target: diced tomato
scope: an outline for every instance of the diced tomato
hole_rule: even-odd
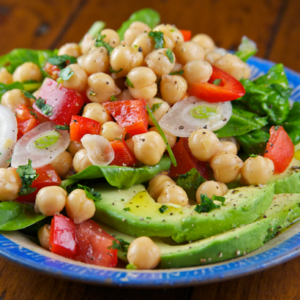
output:
[[[182,34],[184,38],[185,43],[186,41],[190,41],[191,40],[191,36],[192,32],[189,30],[180,30],[180,31]]]
[[[127,132],[133,136],[139,134],[146,133],[148,130],[148,119],[146,107],[146,100],[125,100],[123,101],[119,101],[109,102],[103,103],[104,106],[115,119],[120,126],[124,128]]]
[[[72,118],[70,125],[70,137],[71,141],[75,141],[80,142],[81,138],[86,134],[93,134],[100,135],[101,125],[99,122],[92,119],[74,115]]]
[[[59,186],[61,182],[61,180],[57,173],[51,165],[50,164],[45,166],[35,169],[38,175],[39,175],[36,180],[34,180],[31,186],[37,189],[32,193],[27,195],[21,196],[20,196],[14,201],[25,203],[34,203],[35,201],[36,195],[40,189],[44,187],[51,186]]]
[[[100,266],[111,267],[116,267],[118,260],[117,256],[118,250],[113,248],[113,241],[119,242],[99,227],[93,220],[88,220],[76,225],[77,253],[71,258],[75,260]]]
[[[170,170],[170,177],[176,177],[180,175],[184,174],[191,170],[192,168],[196,168],[201,175],[206,179],[208,179],[207,163],[206,162],[198,161],[192,154],[188,146],[188,139],[186,138],[180,138],[179,140],[172,149],[172,150],[177,162],[177,167],[175,167],[172,163]]]
[[[134,155],[131,151],[128,146],[124,140],[120,141],[118,140],[114,140],[116,141],[110,142],[115,154],[114,160],[109,164],[111,165],[124,166],[133,166],[137,161]]]
[[[21,104],[15,109],[17,123],[18,127],[18,139],[19,139],[27,132],[28,132],[35,127],[41,123],[36,119],[34,115],[31,114],[29,108]]]
[[[213,72],[208,82],[203,82],[190,85],[188,92],[193,96],[195,96],[203,100],[210,102],[222,102],[234,100],[245,95],[245,90],[242,84],[237,80],[229,74],[213,66]],[[218,79],[222,79],[219,85],[213,83]]]
[[[272,126],[270,129],[270,138],[267,144],[267,147],[265,152],[264,157],[271,159],[273,161],[275,169],[274,170],[275,173],[282,173],[286,170],[293,158],[294,154],[294,145],[291,139],[286,132],[282,126],[275,126],[277,127]]]
[[[50,235],[49,247],[50,251],[56,254],[66,257],[70,258],[75,255],[76,251],[76,228],[74,222],[70,219],[60,214],[58,215],[54,215],[51,222]]]
[[[38,116],[40,115],[47,119],[55,122],[60,125],[70,124],[71,119],[73,115],[77,115],[84,103],[83,97],[76,91],[65,88],[61,85],[60,85],[55,81],[47,77],[44,82],[39,91],[38,98],[43,98],[47,104],[54,108],[50,116],[43,114],[41,110],[37,107],[34,102],[33,107],[36,112]]]
[[[44,67],[45,72],[46,72],[55,80],[59,77],[60,71],[60,70],[57,66],[53,65],[48,62],[47,61]]]

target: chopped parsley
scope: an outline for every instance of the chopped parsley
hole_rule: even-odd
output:
[[[104,41],[104,38],[107,36],[105,35],[98,34],[96,38],[94,46],[97,47],[102,47],[106,48],[107,52],[108,50],[109,55],[111,55],[111,52],[115,49],[109,45],[109,44]]]
[[[163,32],[159,31],[150,31],[148,34],[148,36],[153,38],[155,42],[155,49],[163,48],[164,42],[164,36]]]
[[[170,75],[182,75],[184,71],[182,70],[178,71],[175,71],[168,74]]]
[[[37,189],[32,187],[31,186],[33,182],[33,181],[37,179],[39,175],[35,172],[37,171],[33,169],[31,163],[32,162],[29,158],[27,165],[23,165],[18,167],[16,171],[16,172],[19,176],[21,180],[22,184],[20,191],[18,193],[19,196],[22,196],[27,195],[32,193]]]
[[[126,269],[130,269],[129,270],[131,269],[133,270],[137,269],[137,265],[136,267],[135,265],[131,263],[126,265]]]
[[[124,70],[121,68],[118,70],[117,71],[112,69],[113,68],[110,68],[110,72],[113,73],[119,74],[118,73],[122,71]]]
[[[101,200],[101,196],[100,192],[95,191],[94,188],[92,188],[79,184],[78,183],[78,188],[83,189],[85,192],[86,193],[86,197],[90,199],[95,201],[99,201]]]
[[[41,110],[44,115],[48,116],[52,116],[53,114],[53,107],[47,104],[46,105],[46,100],[45,100],[41,98],[40,98],[35,101],[36,106]]]
[[[197,204],[194,210],[195,211],[199,213],[205,212],[209,212],[213,210],[214,209],[220,208],[220,205],[216,205],[211,198],[210,198],[205,194],[200,194],[201,204]]]
[[[250,154],[249,156],[253,158],[257,157],[259,155],[255,154]]]
[[[166,50],[166,55],[171,63],[174,63],[174,57],[173,52],[169,49]]]
[[[127,207],[122,210],[126,211],[130,211],[130,209],[131,208]]]
[[[131,243],[129,243],[125,241],[123,240],[125,239],[120,238],[118,239],[119,243],[117,241],[113,240],[112,246],[109,246],[108,249],[116,249],[121,251],[125,253],[129,252],[128,251],[128,248],[130,244]]]
[[[162,103],[156,103],[154,104],[153,104],[152,108],[152,112],[154,112],[161,107]]]
[[[150,219],[151,221],[151,217],[146,217],[146,219]]]
[[[123,142],[122,139],[118,138],[116,138],[114,139],[122,142]]]
[[[213,82],[213,84],[219,86],[222,80],[220,79],[215,79]]]
[[[222,203],[222,206],[225,206],[225,203],[224,205],[226,198],[222,196],[218,196],[214,195],[212,197],[213,202],[214,200],[219,201]]]
[[[68,65],[77,63],[77,59],[75,57],[67,55],[63,55],[57,56],[59,55],[54,55],[48,59],[48,63],[53,64],[51,65],[56,65],[59,69],[63,69],[64,68]]]
[[[37,117],[36,113],[35,113],[31,111],[28,112],[35,117],[36,119]]]
[[[116,101],[117,100],[115,96],[116,95],[112,95],[110,98],[111,101]]]
[[[167,205],[162,205],[159,209],[160,213],[163,213],[169,209]]]
[[[59,78],[57,80],[58,83],[61,83],[63,81],[67,81],[74,75],[74,71],[69,67],[67,67],[65,68],[60,71]]]
[[[62,130],[70,130],[70,126],[65,123],[65,125],[60,125],[54,126],[55,129]]]
[[[30,93],[26,91],[22,91],[22,92],[24,95],[26,97],[30,99],[36,100],[36,97]]]
[[[12,158],[11,158],[7,160],[6,163],[11,163]],[[0,154],[1,156],[1,152]]]
[[[91,90],[89,94],[91,96],[96,96],[96,93],[95,92]]]
[[[128,78],[127,76],[126,78],[126,84],[130,87],[134,88],[134,87],[132,83]]]

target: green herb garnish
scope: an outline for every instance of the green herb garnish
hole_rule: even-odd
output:
[[[57,56],[59,55],[54,55],[48,59],[48,63],[53,64],[51,65],[56,65],[59,69],[63,69],[64,68],[68,65],[77,63],[77,59],[75,57],[67,55],[63,55]]]
[[[114,95],[110,97],[111,102],[112,101],[116,101],[117,100],[115,96],[116,95]]]
[[[79,184],[78,183],[78,188],[83,189],[85,191],[86,195],[86,197],[92,200],[97,201],[101,200],[101,196],[100,192],[95,191],[94,188],[92,188]]]
[[[125,253],[129,252],[128,251],[128,248],[130,244],[131,243],[126,242],[124,239],[120,238],[118,239],[119,243],[117,241],[113,240],[112,246],[108,247],[108,249],[116,249]]]
[[[35,117],[36,119],[37,117],[36,113],[35,113],[31,111],[28,112]]]
[[[127,264],[126,267],[126,269],[130,269],[135,270],[137,269],[137,265],[136,267],[135,265],[130,263],[131,264]]]
[[[160,213],[163,213],[169,209],[167,205],[162,205],[159,209]]]
[[[106,48],[107,52],[108,50],[109,55],[111,55],[111,52],[115,49],[103,40],[107,36],[105,35],[98,34],[96,37],[96,39],[94,45],[96,47],[102,47]]]
[[[110,72],[113,73],[119,74],[118,73],[122,71],[124,70],[121,68],[118,70],[117,71],[112,69],[113,68],[110,68]]]
[[[52,116],[53,114],[53,107],[47,104],[46,105],[46,100],[45,100],[41,98],[40,98],[35,101],[35,105],[41,110],[44,115],[48,116]]]
[[[213,84],[219,86],[222,80],[220,79],[215,79],[213,82]]]
[[[249,156],[253,158],[257,157],[259,155],[255,154],[250,154]]]
[[[152,108],[152,112],[154,112],[161,107],[162,103],[156,103],[154,104],[153,104]]]
[[[130,78],[126,77],[126,83],[129,87],[134,88],[133,84],[132,83],[129,79]]]
[[[37,189],[32,187],[31,186],[34,180],[36,180],[39,175],[35,172],[37,171],[33,169],[31,163],[32,162],[29,158],[27,165],[23,165],[18,167],[16,171],[20,178],[22,183],[22,186],[19,192],[18,193],[19,196],[22,196],[27,195],[32,193]]]
[[[62,130],[70,130],[70,126],[65,123],[65,125],[60,125],[54,126],[55,129]]]
[[[164,36],[163,32],[159,31],[152,31],[148,33],[148,36],[153,38],[155,42],[155,49],[163,48],[164,42]]]
[[[220,208],[220,205],[216,205],[213,201],[213,200],[209,198],[206,194],[200,194],[201,204],[197,204],[194,210],[195,211],[199,213],[205,212],[209,212],[214,209]]]
[[[182,70],[178,71],[175,71],[168,74],[170,75],[182,75],[184,71]]]
[[[67,67],[65,68],[60,71],[59,78],[57,80],[58,83],[61,83],[63,81],[67,81],[74,75],[74,71],[69,67]]]
[[[25,97],[35,100],[36,100],[36,97],[30,93],[26,91],[22,91],[22,93],[23,93]]]
[[[126,211],[130,211],[130,209],[131,208],[127,207],[122,210]]]
[[[226,198],[222,196],[219,196],[213,195],[212,198],[213,201],[216,201],[214,200],[219,201],[222,203],[222,206],[225,206],[225,203],[224,205]]]
[[[173,52],[169,49],[166,50],[166,55],[171,63],[174,63],[174,57]]]

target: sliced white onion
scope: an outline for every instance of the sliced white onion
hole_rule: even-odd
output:
[[[38,168],[44,166],[50,163],[60,154],[65,151],[68,146],[70,142],[70,136],[67,130],[59,130],[53,127],[58,126],[53,122],[47,122],[39,125],[27,133],[16,143],[13,154],[11,163],[12,167],[16,168],[21,165],[28,165],[28,159],[32,160],[32,168]],[[48,146],[37,143],[42,139],[49,138],[55,136],[54,143]]]
[[[225,102],[211,103],[201,100],[195,97],[190,97],[176,103],[160,120],[159,123],[160,127],[165,130],[178,137],[189,137],[192,132],[200,128],[205,128],[210,130],[215,131],[225,126],[229,120],[231,116],[232,112],[232,106],[230,101]],[[191,110],[199,106],[210,107],[216,109],[216,113],[210,117],[201,119],[200,118],[196,118],[191,115]]]
[[[17,123],[15,115],[10,109],[5,106],[0,104],[0,168],[4,168],[8,167],[10,163],[8,162],[7,164],[7,162],[12,156],[13,151],[15,144],[17,140],[17,136],[18,130]]]
[[[88,158],[89,158],[93,165],[101,166],[108,165],[112,162],[115,156],[114,150],[113,149],[109,141],[105,138],[99,135],[97,135],[85,134],[81,140],[83,146],[87,151]]]

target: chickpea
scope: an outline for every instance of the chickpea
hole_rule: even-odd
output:
[[[98,103],[88,103],[84,108],[82,116],[87,118],[92,119],[100,123],[101,124],[103,124],[107,122],[112,121],[112,117],[111,116],[104,106]]]
[[[165,74],[169,74],[174,67],[175,65],[175,57],[173,51],[172,54],[173,58],[173,62],[171,62],[166,54],[166,53],[168,49],[164,48],[153,51],[146,56],[145,61],[148,67],[154,71],[154,72],[157,76],[161,76]]]
[[[120,41],[119,35],[115,30],[111,29],[105,29],[101,31],[101,36],[104,36],[105,34],[105,38],[102,40],[104,41],[110,45],[111,47],[115,47],[119,45]]]
[[[14,82],[16,81],[23,82],[31,80],[40,81],[42,81],[42,74],[40,70],[39,66],[31,62],[26,62],[16,68],[12,76]]]
[[[116,100],[120,101],[125,100],[132,100],[133,98],[134,97],[130,94],[129,89],[127,89],[123,90],[118,96],[117,94]]]
[[[73,158],[77,152],[83,149],[84,149],[84,148],[81,142],[71,141],[69,145],[67,151],[68,149],[68,151],[72,156]]]
[[[88,77],[84,69],[84,68],[77,64],[72,64],[67,67],[70,67],[74,73],[68,80],[63,80],[61,84],[66,88],[75,90],[79,92],[83,92],[86,88],[87,82]]]
[[[69,152],[65,151],[64,151],[56,157],[54,161],[51,162],[51,165],[55,170],[58,174],[60,178],[64,178],[65,176],[69,171],[72,167],[72,163],[73,159],[71,154]]]
[[[81,47],[76,43],[68,43],[59,48],[58,53],[58,55],[67,55],[72,56],[77,58],[78,57],[82,55]]]
[[[174,26],[169,24],[160,24],[153,29],[153,31],[160,31],[164,33],[164,35],[172,40],[174,44],[177,44],[185,41],[184,40],[182,33]]]
[[[67,215],[75,222],[73,223],[78,224],[87,220],[93,217],[95,213],[96,209],[95,204],[93,200],[88,198],[86,195],[85,191],[81,189],[75,189],[75,190],[71,192],[67,198],[66,205],[66,207]]]
[[[101,135],[109,141],[113,141],[117,138],[121,139],[125,137],[126,133],[126,131],[115,122],[114,121],[110,121],[105,123],[104,123],[101,128]]]
[[[188,62],[196,60],[203,60],[205,55],[203,48],[196,42],[190,41],[186,42],[185,42],[177,44],[173,51],[176,57],[176,61],[179,63],[184,65]]]
[[[214,181],[206,181],[199,186],[196,193],[196,199],[198,204],[202,203],[201,202],[201,198],[200,195],[204,195],[205,194],[210,198],[212,198],[213,195],[219,196],[223,196],[227,193],[228,189],[226,185],[226,184]]]
[[[189,85],[196,84],[194,83],[206,82],[208,81],[212,74],[212,67],[208,62],[199,60],[197,61],[193,61],[186,64],[183,68],[183,76],[187,81]]]
[[[11,201],[15,200],[18,196],[19,189],[21,188],[22,184],[22,183],[18,175],[15,171],[14,169],[10,169],[0,168],[0,201]]]
[[[230,152],[236,155],[238,151],[237,148],[236,144],[232,142],[228,141],[220,141],[222,145],[222,151]]]
[[[131,45],[136,37],[140,34],[145,32],[149,33],[151,30],[151,28],[146,24],[142,22],[136,21],[137,22],[133,22],[125,32],[124,35],[124,39],[127,45]]]
[[[80,149],[75,155],[73,159],[73,166],[76,172],[79,173],[88,167],[92,165],[92,163],[88,157],[86,149]]]
[[[143,32],[145,33],[138,34],[134,40],[133,41],[131,45],[135,47],[143,49],[142,50],[143,56],[145,57],[151,52],[155,49],[155,42],[153,38],[151,37],[149,37],[148,32]]]
[[[253,184],[267,184],[274,172],[274,165],[273,161],[267,158],[265,158],[261,156],[256,156],[258,157],[250,157],[245,161],[243,166],[241,169],[241,182],[242,182],[248,185]]]
[[[186,96],[187,88],[188,87],[187,82],[182,76],[176,75],[163,75],[161,79],[160,87],[160,91],[163,99],[172,105],[181,100]]]
[[[234,55],[228,53],[223,56],[222,56],[213,63],[214,66],[228,73],[234,77],[235,79],[239,80],[243,78],[247,78],[249,77],[245,77],[250,75],[249,66],[238,57]]]
[[[136,135],[132,138],[134,143],[134,153],[137,159],[141,162],[147,165],[153,165],[157,164],[160,160],[166,148],[166,146],[161,136],[156,132],[149,132],[142,134]]]
[[[149,181],[148,189],[147,190],[151,197],[155,200],[159,199],[158,198],[162,193],[165,186],[175,184],[175,183],[169,176],[161,174],[158,174]]]
[[[165,115],[170,108],[170,105],[165,101],[159,98],[154,98],[147,100],[148,107],[149,106],[152,110],[154,104],[160,105],[154,112],[153,110],[153,115],[155,118],[157,122]],[[154,124],[149,115],[148,118],[148,124],[154,126]]]
[[[221,57],[223,56],[219,53],[212,51],[208,51],[210,52],[206,53],[205,57],[205,61],[206,61],[211,64],[215,64],[213,63]]]
[[[171,149],[175,144],[177,140],[177,137],[172,134],[169,132],[165,130],[163,130],[164,133],[168,143],[170,145]],[[149,132],[153,131],[159,133],[157,128],[155,127],[151,127],[149,130]]]
[[[150,238],[146,237],[139,237],[134,240],[130,245],[128,249],[127,258],[129,262],[129,263],[134,265],[139,269],[151,269],[155,268],[158,264],[160,260],[161,253],[160,249]]]
[[[225,138],[220,138],[220,142],[227,141],[235,144],[237,148],[237,151],[241,150],[240,149],[240,145],[236,139],[237,138],[231,137],[223,137]]]
[[[216,47],[214,41],[213,42],[212,38],[205,34],[198,34],[191,39],[191,40],[198,43],[200,45],[206,50],[211,50],[212,52],[215,48]]]
[[[167,185],[164,187],[162,192],[160,196],[158,197],[157,202],[160,203],[165,204],[170,203],[182,206],[183,207],[187,206],[189,204],[188,201],[188,197],[186,192],[179,186],[175,184],[170,184],[172,185]]]
[[[81,52],[83,55],[88,53],[94,45],[95,43],[95,41],[92,35],[90,34],[85,34],[85,35],[81,43]]]
[[[188,139],[188,144],[191,151],[194,156],[199,160],[203,161],[207,161],[222,149],[222,145],[217,137],[212,131],[205,129],[198,129],[192,133]]]
[[[29,107],[31,106],[31,100],[24,96],[24,94],[18,89],[14,89],[4,93],[1,100],[1,105],[3,105],[7,107],[13,112],[15,113],[15,110],[17,106],[21,104],[26,106]]]
[[[107,102],[105,101],[110,101],[112,96],[114,96],[120,93],[121,91],[116,85],[112,77],[104,73],[99,72],[91,75],[88,78],[88,87],[86,93],[86,94],[90,101],[100,103]]]
[[[134,143],[132,139],[133,138],[128,138],[130,139],[126,139],[125,141],[131,152],[134,153]]]
[[[11,84],[13,82],[13,78],[11,74],[5,69],[7,68],[1,68],[0,71],[0,82],[6,84]]]
[[[46,249],[49,249],[50,239],[50,225],[47,224],[43,226],[38,230],[38,236],[39,242],[42,247]]]
[[[243,161],[236,155],[232,153],[223,151],[221,151],[212,158],[210,162],[210,165],[213,170],[214,174],[214,178],[218,181],[225,182],[223,183],[228,183],[236,179],[243,165]]]
[[[130,93],[134,98],[135,99],[143,99],[148,100],[152,98],[156,95],[157,91],[156,79],[157,79],[156,75],[155,74],[150,68],[144,67],[137,67],[133,69],[128,73],[127,77],[130,81],[132,83],[133,87],[128,87]]]
[[[144,56],[142,52],[139,52],[139,48],[123,45],[118,45],[112,52],[110,58],[110,63],[113,70],[118,71],[121,69],[123,70],[117,73],[113,73],[112,76],[115,78],[123,77],[127,75],[132,68],[138,67],[142,65]]]
[[[39,191],[36,196],[36,200],[35,203],[34,208],[36,212],[40,212],[46,216],[52,216],[56,213],[62,211],[65,206],[66,203],[67,193],[63,188],[56,186],[49,186],[41,189]]]
[[[90,75],[99,72],[104,72],[104,73],[109,71],[109,67],[110,61],[109,57],[108,52],[105,47],[100,47],[92,50],[84,56],[81,66],[82,66],[88,75]]]

